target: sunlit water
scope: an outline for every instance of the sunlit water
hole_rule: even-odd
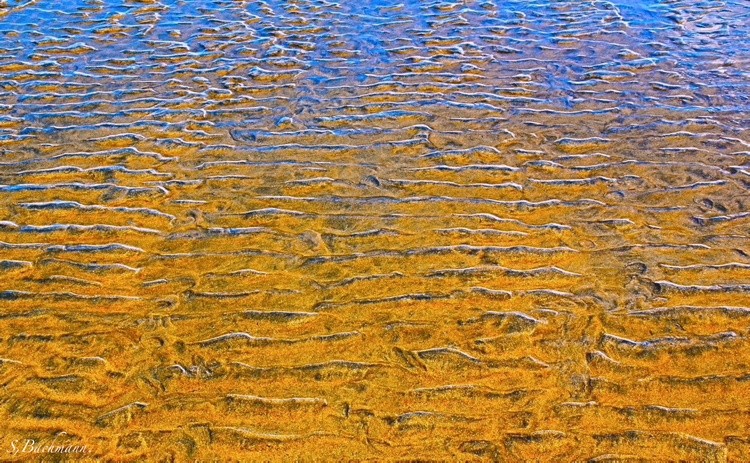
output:
[[[743,1],[342,1],[9,1],[0,2],[0,452],[8,459],[33,458],[13,451],[11,443],[32,439],[82,444],[105,461],[280,460],[327,461],[412,458],[455,461],[620,461],[631,457],[691,461],[750,460],[750,348],[747,337],[750,320],[750,123],[750,3]]]

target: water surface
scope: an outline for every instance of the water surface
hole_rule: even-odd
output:
[[[743,1],[238,1],[9,1],[0,2],[0,353],[2,450],[27,439],[83,443],[93,458],[122,461],[315,461],[424,459],[446,461],[618,461],[637,457],[662,461],[740,461],[749,459],[750,203],[749,64],[750,4]]]

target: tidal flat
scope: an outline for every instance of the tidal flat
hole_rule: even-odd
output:
[[[746,0],[329,1],[325,0],[0,0],[0,460],[142,462],[248,461],[737,462],[750,460],[750,5]]]

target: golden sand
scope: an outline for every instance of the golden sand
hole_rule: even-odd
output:
[[[748,4],[729,1],[611,2],[527,2],[125,1],[0,1],[0,461],[750,461],[750,298],[748,85]]]

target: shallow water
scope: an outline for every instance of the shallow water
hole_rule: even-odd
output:
[[[750,4],[743,1],[508,1],[504,2],[152,1],[0,1],[0,136],[0,451],[10,460],[42,457],[13,451],[27,440],[78,444],[105,461],[261,461],[422,460],[495,461],[749,460],[750,204],[750,123]]]

